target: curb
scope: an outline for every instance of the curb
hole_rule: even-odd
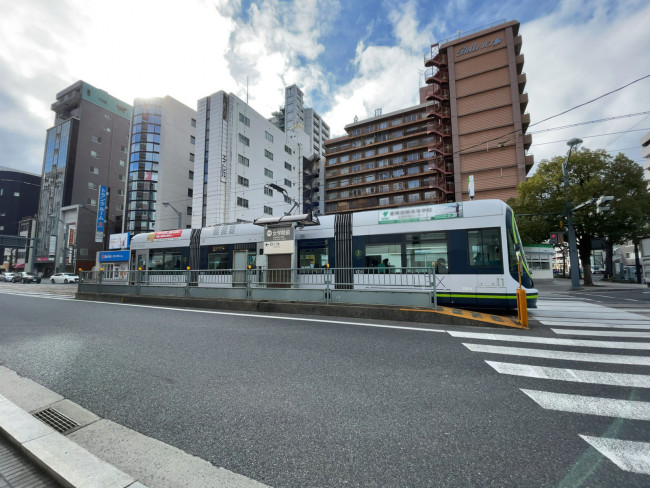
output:
[[[61,484],[69,488],[146,488],[146,486],[120,470],[95,456],[52,428],[37,419],[0,394],[0,433],[29,458]]]

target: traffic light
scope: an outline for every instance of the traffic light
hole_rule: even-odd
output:
[[[554,232],[551,232],[550,235],[550,244],[556,246],[554,245],[558,245],[559,242],[558,233]]]
[[[597,206],[597,212],[598,214],[609,211],[611,207],[610,206],[609,202],[613,201],[614,196],[600,196],[596,202]]]

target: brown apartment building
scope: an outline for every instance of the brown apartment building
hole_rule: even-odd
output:
[[[325,213],[428,203],[468,200],[468,176],[474,175],[476,199],[495,198],[505,200],[516,195],[516,188],[533,165],[533,157],[525,154],[533,140],[526,132],[530,118],[525,112],[528,96],[523,92],[526,80],[517,20],[483,28],[477,32],[433,45],[425,57],[427,86],[420,90],[421,105],[349,124],[344,128],[349,135],[326,142]]]

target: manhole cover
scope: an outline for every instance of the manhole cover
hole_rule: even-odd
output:
[[[60,433],[67,433],[79,427],[80,425],[59,412],[53,408],[49,408],[32,414],[39,420],[53,428]]]

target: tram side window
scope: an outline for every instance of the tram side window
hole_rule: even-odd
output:
[[[398,242],[394,243],[389,243],[365,244],[366,268],[377,268],[378,273],[401,273],[401,243]]]
[[[468,248],[470,267],[498,266],[502,264],[500,233],[498,228],[489,228],[491,229],[467,230],[468,242]]]
[[[435,261],[437,274],[445,274],[449,273],[449,266],[447,246],[447,237],[446,232],[431,232],[433,233],[409,234],[406,235],[406,266],[410,268],[420,268],[411,270],[411,272],[424,272],[426,267],[431,269]]]
[[[304,241],[300,243],[299,258],[299,268],[325,268],[329,260],[327,242],[324,240],[316,240],[312,241]]]
[[[150,252],[148,270],[177,270],[184,269],[183,266],[184,259],[181,252],[171,249],[162,249],[158,250],[151,250]]]
[[[214,270],[215,269],[231,269],[229,254],[226,250],[221,252],[212,252],[208,253],[208,257],[207,261],[208,265],[208,269]]]

